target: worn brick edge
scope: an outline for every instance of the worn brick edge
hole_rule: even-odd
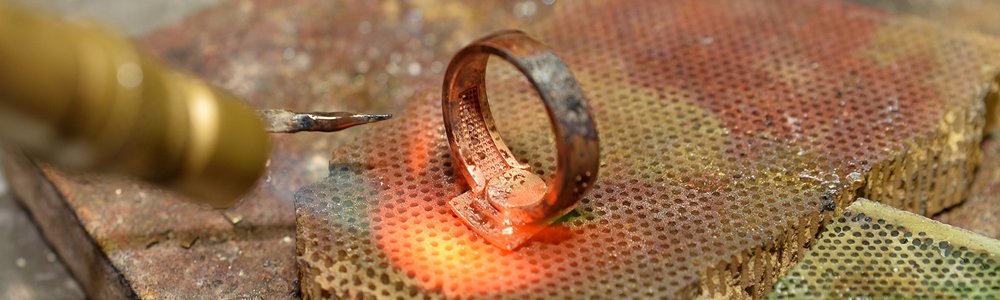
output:
[[[19,152],[5,149],[4,153],[5,159],[4,170],[16,199],[22,204],[39,227],[42,234],[62,260],[89,297],[93,299],[140,299],[128,281],[117,268],[112,265],[109,259],[85,229],[63,195],[44,174],[38,164]]]

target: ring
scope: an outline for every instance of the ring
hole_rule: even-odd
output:
[[[520,31],[501,31],[485,37],[470,44],[457,53],[448,66],[444,79],[442,106],[445,126],[453,158],[459,170],[471,189],[448,202],[452,209],[464,223],[493,245],[508,250],[517,248],[552,222],[575,208],[584,192],[592,186],[597,176],[600,155],[598,136],[589,108],[579,85],[564,62],[555,55],[551,49]],[[501,138],[489,109],[485,81],[485,73],[489,56],[497,56],[511,63],[530,81],[545,105],[555,136],[557,154],[555,176],[547,182],[530,171],[530,166],[518,162]]]

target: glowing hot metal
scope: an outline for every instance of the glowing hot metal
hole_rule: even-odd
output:
[[[566,65],[549,48],[519,31],[503,31],[483,38],[462,49],[452,60],[445,76],[442,105],[446,128],[453,156],[462,174],[471,187],[469,191],[451,200],[451,208],[466,224],[492,244],[508,250],[517,248],[552,221],[573,209],[582,195],[595,182],[599,165],[599,146],[597,132],[581,89]],[[485,87],[485,71],[490,54],[508,61],[527,77],[541,97],[550,118],[556,138],[557,166],[555,176],[548,183],[530,171],[530,167],[518,162],[499,135],[490,112]]]

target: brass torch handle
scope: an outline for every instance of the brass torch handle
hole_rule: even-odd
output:
[[[0,0],[0,141],[17,147],[30,155],[63,167],[78,170],[108,170],[140,178],[180,192],[198,201],[216,207],[230,206],[251,188],[264,170],[269,150],[268,137],[256,112],[227,93],[165,66],[141,53],[126,39],[95,26],[38,14]]]

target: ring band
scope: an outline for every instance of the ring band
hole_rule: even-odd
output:
[[[485,37],[470,44],[457,53],[448,66],[443,87],[443,112],[445,125],[453,157],[460,172],[470,186],[471,190],[449,201],[452,209],[467,225],[492,244],[508,250],[515,249],[548,224],[575,208],[583,193],[594,184],[599,167],[599,144],[597,131],[580,87],[565,64],[548,47],[519,31],[503,31]],[[485,81],[487,62],[491,55],[499,57],[511,63],[531,82],[545,105],[555,136],[557,155],[555,176],[547,183],[530,171],[530,166],[518,162],[501,138],[497,130],[488,105]]]

